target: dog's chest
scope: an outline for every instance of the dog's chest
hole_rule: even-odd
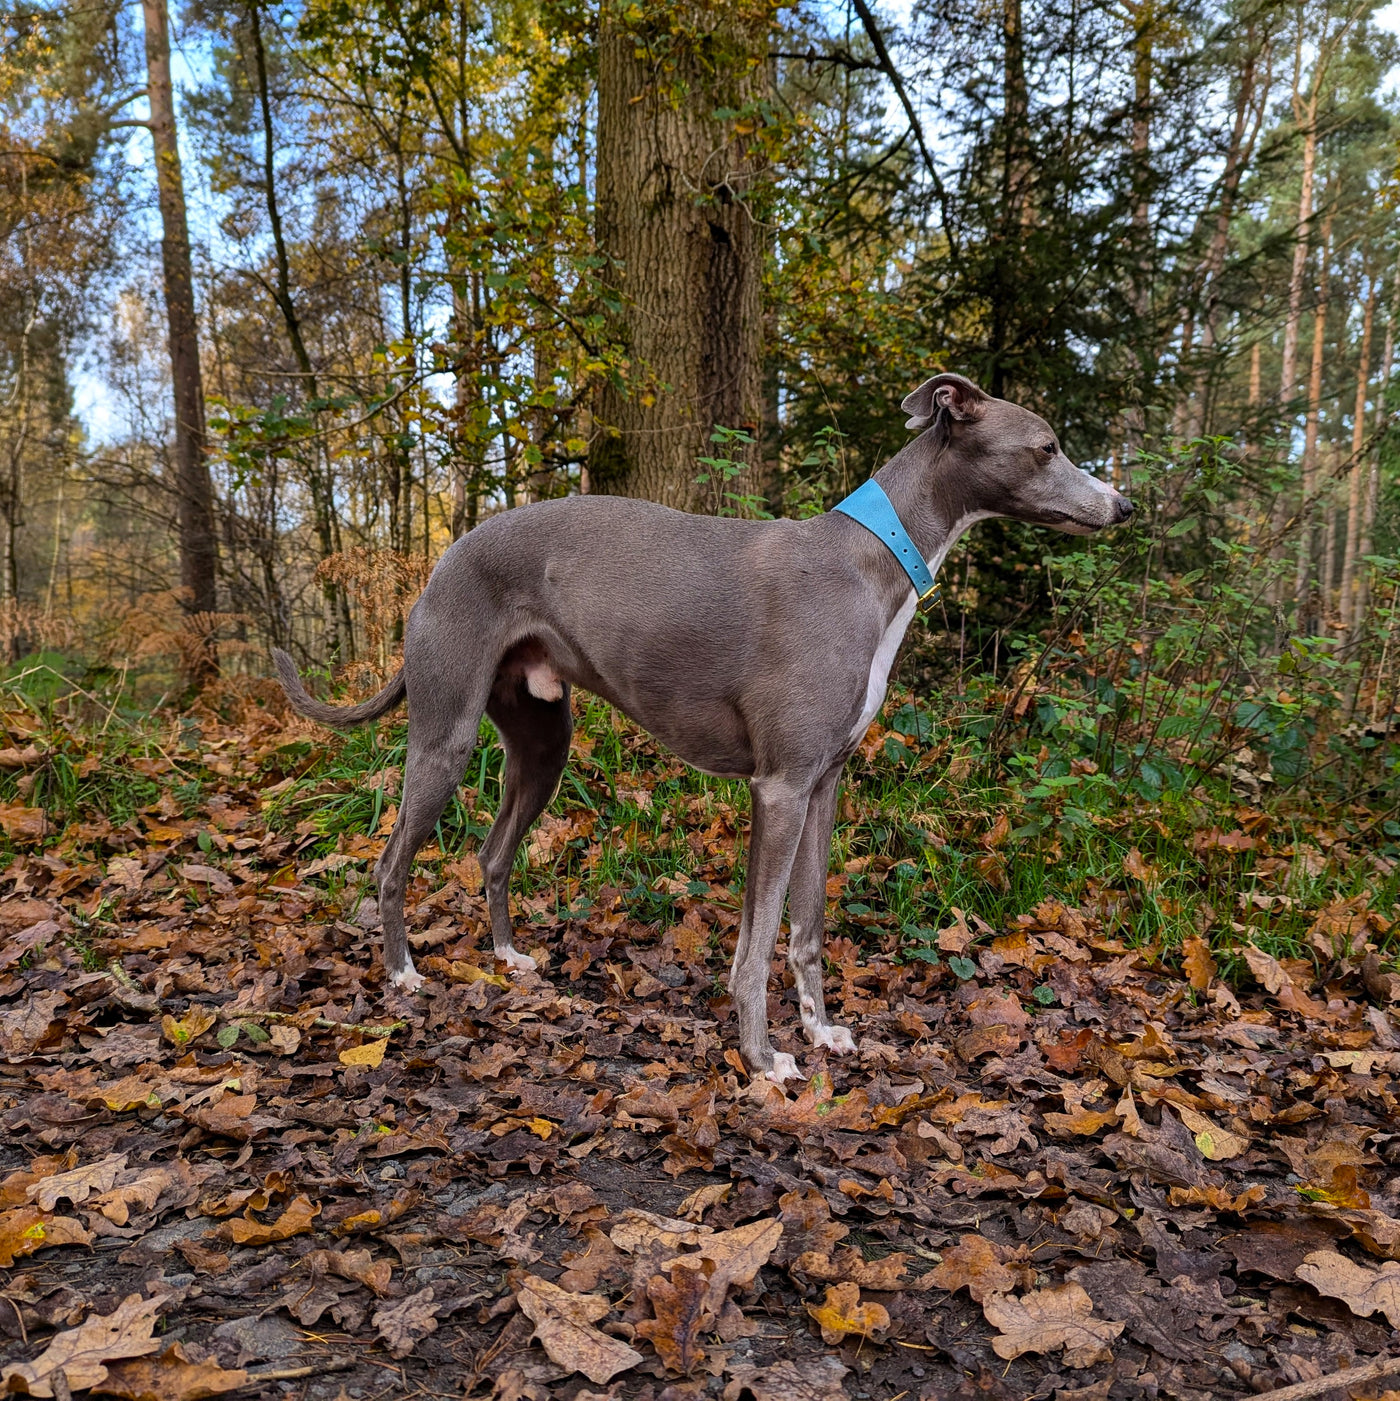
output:
[[[898,649],[917,606],[917,599],[912,594],[890,622],[881,637],[871,662],[863,708],[850,736],[851,743],[859,743],[883,703],[887,689],[889,673]]]

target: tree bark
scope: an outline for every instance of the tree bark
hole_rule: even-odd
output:
[[[624,386],[607,381],[598,398],[597,424],[588,462],[590,491],[648,498],[690,511],[723,509],[724,482],[697,483],[699,456],[741,456],[751,469],[758,462],[762,404],[761,230],[749,206],[757,175],[740,122],[713,117],[716,109],[742,110],[764,94],[768,9],[730,0],[716,6],[681,5],[673,31],[630,27],[620,0],[604,0],[600,21],[597,158],[597,234],[619,305],[614,324],[626,358]],[[710,439],[715,427],[745,428],[755,441],[750,449],[715,452]]]
[[[274,246],[276,281],[273,296],[280,313],[301,378],[304,401],[313,406],[312,416],[315,427],[310,456],[304,463],[312,505],[313,522],[322,561],[337,553],[332,515],[334,491],[328,467],[323,471],[324,445],[316,403],[320,397],[317,376],[306,345],[301,320],[292,294],[290,260],[285,239],[276,184],[275,143],[265,49],[261,30],[260,7],[256,0],[249,5],[250,33],[254,50],[255,74],[263,132],[263,174],[265,202]],[[338,613],[340,609],[337,586],[329,577],[321,581],[323,622],[328,660],[340,660],[342,644]]]
[[[1344,640],[1351,636],[1356,618],[1354,609],[1357,569],[1367,475],[1362,462],[1365,438],[1367,392],[1369,385],[1374,319],[1379,290],[1378,282],[1373,277],[1365,305],[1358,363],[1350,460],[1348,464],[1348,495],[1347,524],[1339,602],[1341,634]]]
[[[1362,562],[1373,553],[1373,536],[1379,493],[1380,469],[1380,436],[1386,424],[1388,388],[1394,361],[1394,326],[1400,315],[1400,278],[1395,278],[1391,311],[1388,318],[1375,397],[1375,431],[1377,440],[1368,456],[1368,470],[1357,556]],[[1353,620],[1354,628],[1358,633],[1364,624],[1369,601],[1370,570],[1363,565],[1358,565],[1358,582]]]
[[[1304,450],[1301,465],[1301,500],[1302,526],[1299,539],[1295,588],[1300,628],[1311,605],[1311,585],[1315,555],[1314,533],[1318,507],[1317,455],[1325,337],[1330,293],[1330,267],[1332,223],[1336,206],[1325,221],[1321,239],[1317,304],[1314,311],[1313,334],[1306,406]],[[1323,581],[1324,596],[1331,581]]]
[[[1033,167],[1030,148],[1028,87],[1026,80],[1022,0],[1002,0],[1002,100],[1001,219],[993,235],[989,340],[990,360],[987,389],[995,397],[1004,397],[1012,383],[1011,355],[1020,300],[1022,254],[1021,231],[1035,217],[1030,193]]]
[[[162,261],[175,415],[175,456],[178,534],[183,605],[190,616],[212,615],[217,609],[217,553],[212,482],[205,450],[204,403],[187,218],[170,69],[169,21],[165,0],[142,0],[148,73],[148,91],[162,229]],[[207,634],[189,666],[191,683],[199,687],[217,674],[218,660],[212,636]]]

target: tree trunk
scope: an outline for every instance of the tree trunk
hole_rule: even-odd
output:
[[[1029,134],[1029,97],[1025,72],[1023,13],[1021,0],[1002,0],[1002,117],[1001,220],[995,231],[991,275],[988,390],[994,397],[1004,397],[1012,382],[1010,354],[1017,339],[1015,329],[1019,312],[1022,259],[1021,236],[1024,226],[1034,218],[1030,194],[1032,168]]]
[[[626,354],[626,386],[607,383],[600,394],[589,464],[590,491],[648,498],[690,511],[723,509],[724,482],[698,483],[698,457],[730,455],[757,464],[762,408],[761,229],[749,207],[756,177],[742,130],[760,119],[744,110],[763,95],[768,16],[729,0],[712,8],[690,3],[676,10],[677,32],[630,28],[620,0],[605,0],[600,18],[597,159],[597,233],[608,263],[605,273],[621,304],[615,327]],[[742,451],[713,449],[714,428],[747,429],[755,444]],[[745,113],[740,120],[721,121],[712,115],[720,107]]]
[[[1208,250],[1201,271],[1202,306],[1201,363],[1195,375],[1187,423],[1187,437],[1194,438],[1210,429],[1206,405],[1210,353],[1216,346],[1216,314],[1220,296],[1219,281],[1224,266],[1233,214],[1243,174],[1250,163],[1267,105],[1268,76],[1263,83],[1264,97],[1256,104],[1258,66],[1272,42],[1268,32],[1261,42],[1256,42],[1255,24],[1251,21],[1246,32],[1246,49],[1237,80],[1235,113],[1221,181],[1220,197]]]
[[[1369,382],[1374,319],[1379,289],[1377,281],[1373,277],[1365,306],[1358,363],[1351,450],[1348,466],[1348,492],[1347,525],[1339,603],[1341,634],[1344,640],[1351,637],[1356,619],[1354,607],[1359,550],[1367,475],[1362,462],[1365,439],[1366,404]]]
[[[204,407],[189,237],[171,80],[168,17],[165,0],[142,0],[148,73],[148,91],[162,229],[162,260],[175,415],[175,456],[178,534],[183,605],[190,616],[210,615],[217,611],[217,550],[211,477],[205,451]],[[197,655],[191,658],[189,681],[199,687],[218,673],[218,659],[211,634],[205,636]]]
[[[1357,558],[1362,562],[1373,553],[1373,536],[1379,493],[1380,465],[1380,437],[1387,420],[1387,402],[1389,383],[1394,361],[1394,326],[1400,315],[1400,278],[1396,278],[1391,311],[1387,324],[1375,397],[1375,431],[1377,440],[1368,456],[1369,461]],[[1362,563],[1358,563],[1358,582],[1352,628],[1358,632],[1364,626],[1369,600],[1370,569]]]
[[[1143,0],[1136,4],[1125,0],[1125,7],[1133,25],[1133,60],[1134,92],[1132,110],[1133,265],[1130,301],[1138,324],[1139,354],[1138,382],[1131,391],[1136,400],[1126,409],[1127,453],[1130,461],[1142,447],[1146,424],[1142,403],[1144,391],[1154,377],[1146,361],[1156,350],[1146,324],[1151,305],[1152,239],[1150,212],[1152,167],[1151,162],[1151,140],[1153,53],[1155,22],[1153,0]],[[1183,332],[1183,358],[1189,351],[1189,341],[1195,328],[1189,320]]]
[[[1313,335],[1307,397],[1304,447],[1301,468],[1301,503],[1302,522],[1299,540],[1295,583],[1299,628],[1303,627],[1311,606],[1311,585],[1315,555],[1314,533],[1318,507],[1317,451],[1320,421],[1320,407],[1326,327],[1329,303],[1331,240],[1333,213],[1329,214],[1322,232],[1317,301],[1314,312]],[[1323,581],[1324,593],[1331,581]]]
[[[254,51],[255,73],[264,138],[263,171],[265,201],[274,247],[277,281],[272,295],[281,315],[301,378],[304,401],[314,406],[319,398],[318,384],[291,289],[290,261],[282,224],[276,182],[275,144],[265,50],[261,29],[259,3],[249,5],[250,31]],[[316,428],[309,457],[304,462],[311,500],[314,527],[322,561],[337,552],[332,518],[334,493],[318,412],[313,406],[312,418]],[[323,624],[328,661],[340,660],[342,647],[337,584],[327,577],[321,581]]]

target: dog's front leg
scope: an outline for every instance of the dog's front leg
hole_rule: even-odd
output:
[[[764,1075],[781,1085],[785,1079],[800,1076],[793,1056],[775,1052],[770,1042],[767,1012],[767,987],[786,891],[807,813],[810,785],[777,778],[755,778],[751,783],[753,816],[743,917],[730,980],[730,990],[738,1012],[741,1052],[751,1074]]]
[[[851,1053],[857,1048],[848,1028],[829,1022],[824,1002],[822,960],[826,905],[826,879],[828,871],[836,804],[844,761],[825,773],[813,789],[790,880],[788,906],[790,927],[789,963],[794,975],[803,1026],[812,1045],[842,1054]]]

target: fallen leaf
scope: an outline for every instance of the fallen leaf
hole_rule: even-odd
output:
[[[198,1004],[189,1008],[184,1016],[178,1020],[167,1014],[161,1018],[162,1035],[178,1049],[184,1048],[215,1025],[218,1015],[211,1009]]]
[[[1320,1294],[1341,1300],[1356,1316],[1367,1317],[1381,1311],[1394,1328],[1400,1328],[1400,1264],[1387,1259],[1377,1270],[1353,1261],[1337,1252],[1324,1250],[1310,1253],[1296,1270],[1297,1278],[1312,1285]]]
[[[1029,1352],[1046,1353],[1063,1349],[1063,1363],[1070,1368],[1085,1368],[1112,1356],[1107,1345],[1123,1331],[1124,1323],[1094,1319],[1092,1299],[1080,1284],[1069,1283],[1055,1287],[1037,1290],[1020,1297],[995,1294],[983,1303],[984,1316],[1000,1332],[991,1345],[998,1356],[1010,1360]]]
[[[387,1046],[387,1038],[375,1038],[358,1046],[341,1051],[338,1058],[341,1063],[347,1066],[357,1066],[377,1069],[383,1062]]]
[[[192,1363],[181,1344],[177,1342],[156,1358],[144,1357],[113,1362],[107,1367],[107,1378],[93,1387],[100,1394],[116,1396],[128,1401],[198,1401],[247,1386],[250,1375],[243,1368],[225,1368],[212,1359]]]
[[[51,1212],[59,1201],[65,1198],[75,1205],[85,1202],[91,1194],[109,1191],[128,1160],[124,1153],[108,1156],[92,1163],[48,1176],[28,1188],[28,1196],[42,1212]]]
[[[45,809],[0,803],[0,827],[11,841],[18,845],[28,845],[41,841],[48,831]]]
[[[1215,1161],[1223,1161],[1238,1156],[1248,1150],[1250,1143],[1249,1139],[1221,1128],[1210,1119],[1185,1106],[1173,1105],[1176,1111],[1188,1129],[1192,1132],[1197,1146],[1205,1158]]]
[[[836,1344],[850,1334],[869,1338],[888,1329],[890,1322],[888,1311],[879,1303],[863,1303],[859,1302],[860,1290],[856,1284],[847,1282],[827,1286],[825,1301],[819,1305],[807,1304],[807,1311],[819,1326],[823,1340],[829,1344]]]
[[[93,1388],[106,1379],[108,1361],[141,1356],[159,1350],[162,1341],[152,1336],[159,1309],[168,1296],[160,1295],[146,1300],[132,1293],[109,1315],[91,1318],[82,1325],[58,1334],[34,1362],[10,1365],[0,1376],[0,1381],[11,1391],[22,1390],[35,1397],[53,1397],[50,1377],[61,1368],[66,1373],[67,1386],[74,1391]]]
[[[732,1183],[706,1184],[690,1193],[676,1208],[676,1216],[687,1221],[701,1222],[705,1212],[713,1206],[720,1204],[728,1199],[732,1190]]]
[[[178,874],[184,880],[191,883],[207,885],[217,893],[228,894],[234,890],[234,883],[225,872],[205,864],[187,863],[178,867]]]
[[[282,1240],[311,1230],[313,1221],[321,1209],[320,1204],[314,1204],[304,1195],[297,1195],[275,1221],[269,1224],[258,1221],[249,1211],[243,1218],[231,1218],[214,1230],[206,1233],[206,1238],[218,1238],[228,1240],[239,1245],[260,1245]]]
[[[433,1288],[429,1286],[413,1294],[392,1303],[381,1304],[374,1312],[372,1323],[385,1343],[391,1356],[397,1359],[407,1357],[418,1341],[435,1331],[437,1327]]]
[[[1176,1186],[1169,1188],[1168,1199],[1172,1206],[1204,1206],[1214,1210],[1240,1213],[1265,1200],[1267,1193],[1265,1187],[1256,1184],[1235,1195],[1228,1188],[1212,1185],[1201,1185],[1185,1187]]]
[[[673,1264],[689,1269],[702,1270],[704,1261],[713,1266],[713,1270],[706,1270],[710,1283],[706,1304],[717,1316],[722,1306],[725,1294],[730,1287],[749,1285],[776,1248],[783,1231],[782,1222],[776,1219],[761,1219],[731,1230],[701,1238],[696,1252],[679,1256],[663,1265],[663,1269]]]
[[[54,989],[45,991],[26,992],[15,1006],[0,1012],[0,1049],[16,1057],[32,1053],[44,1042],[58,1017],[59,1011],[69,1000],[62,990]]]
[[[859,1250],[848,1248],[837,1252],[834,1258],[820,1252],[807,1252],[799,1256],[792,1268],[816,1282],[851,1282],[863,1288],[882,1291],[896,1291],[910,1287],[907,1269],[908,1254],[899,1251],[873,1261],[866,1261]]]
[[[1158,877],[1157,869],[1146,862],[1141,853],[1136,847],[1131,847],[1123,861],[1123,870],[1128,876],[1145,884],[1154,884]]]
[[[723,1392],[723,1401],[739,1401],[745,1391],[751,1393],[756,1401],[844,1401],[848,1394],[842,1383],[849,1369],[830,1353],[814,1357],[783,1360],[764,1368],[734,1365],[729,1369],[732,1380]]]
[[[1182,961],[1190,986],[1197,991],[1206,991],[1218,971],[1218,967],[1210,952],[1209,946],[1205,940],[1198,937],[1186,939],[1182,947]]]
[[[1302,1016],[1317,1016],[1326,1010],[1325,1006],[1312,999],[1305,990],[1297,986],[1279,961],[1253,945],[1246,943],[1241,951],[1249,970],[1279,1002],[1287,1010]]]
[[[659,1215],[639,1209],[628,1209],[620,1213],[608,1233],[611,1241],[619,1249],[632,1254],[654,1243],[674,1251],[684,1245],[696,1245],[703,1238],[713,1233],[710,1227]]]
[[[1119,1116],[1116,1109],[1101,1111],[1092,1111],[1081,1107],[1070,1113],[1046,1112],[1043,1117],[1047,1128],[1057,1135],[1072,1134],[1087,1136],[1095,1133],[1107,1126],[1118,1122]]]
[[[964,1234],[957,1246],[943,1252],[943,1260],[927,1275],[933,1284],[952,1293],[964,1287],[976,1302],[983,1303],[991,1296],[1008,1292],[1023,1282],[1024,1269],[1013,1271],[1005,1262],[1010,1252],[977,1234]]]
[[[392,1266],[388,1260],[374,1261],[368,1249],[348,1250],[337,1251],[315,1250],[302,1259],[301,1265],[313,1274],[334,1273],[342,1278],[363,1284],[378,1296],[384,1297],[388,1291],[392,1277]]]
[[[117,1226],[126,1226],[134,1207],[140,1212],[153,1210],[163,1193],[176,1180],[175,1175],[169,1168],[157,1166],[143,1171],[125,1173],[110,1190],[91,1200],[88,1205]]]
[[[597,1385],[606,1384],[613,1377],[638,1365],[644,1359],[641,1354],[620,1340],[603,1333],[593,1325],[611,1311],[607,1298],[592,1294],[574,1294],[538,1277],[525,1275],[516,1295],[517,1305],[535,1326],[534,1335],[555,1365],[581,1373]]]
[[[669,1371],[689,1375],[704,1358],[705,1354],[699,1340],[702,1330],[712,1329],[717,1314],[708,1304],[711,1288],[707,1269],[684,1266],[680,1258],[671,1262],[669,1278],[661,1274],[653,1275],[647,1286],[647,1295],[653,1307],[654,1317],[637,1324],[637,1334],[651,1341],[663,1363]]]
[[[22,1207],[0,1213],[0,1268],[9,1268],[16,1258],[33,1254],[39,1250],[54,1246],[70,1244],[90,1245],[93,1237],[75,1218],[49,1216],[34,1207]]]

